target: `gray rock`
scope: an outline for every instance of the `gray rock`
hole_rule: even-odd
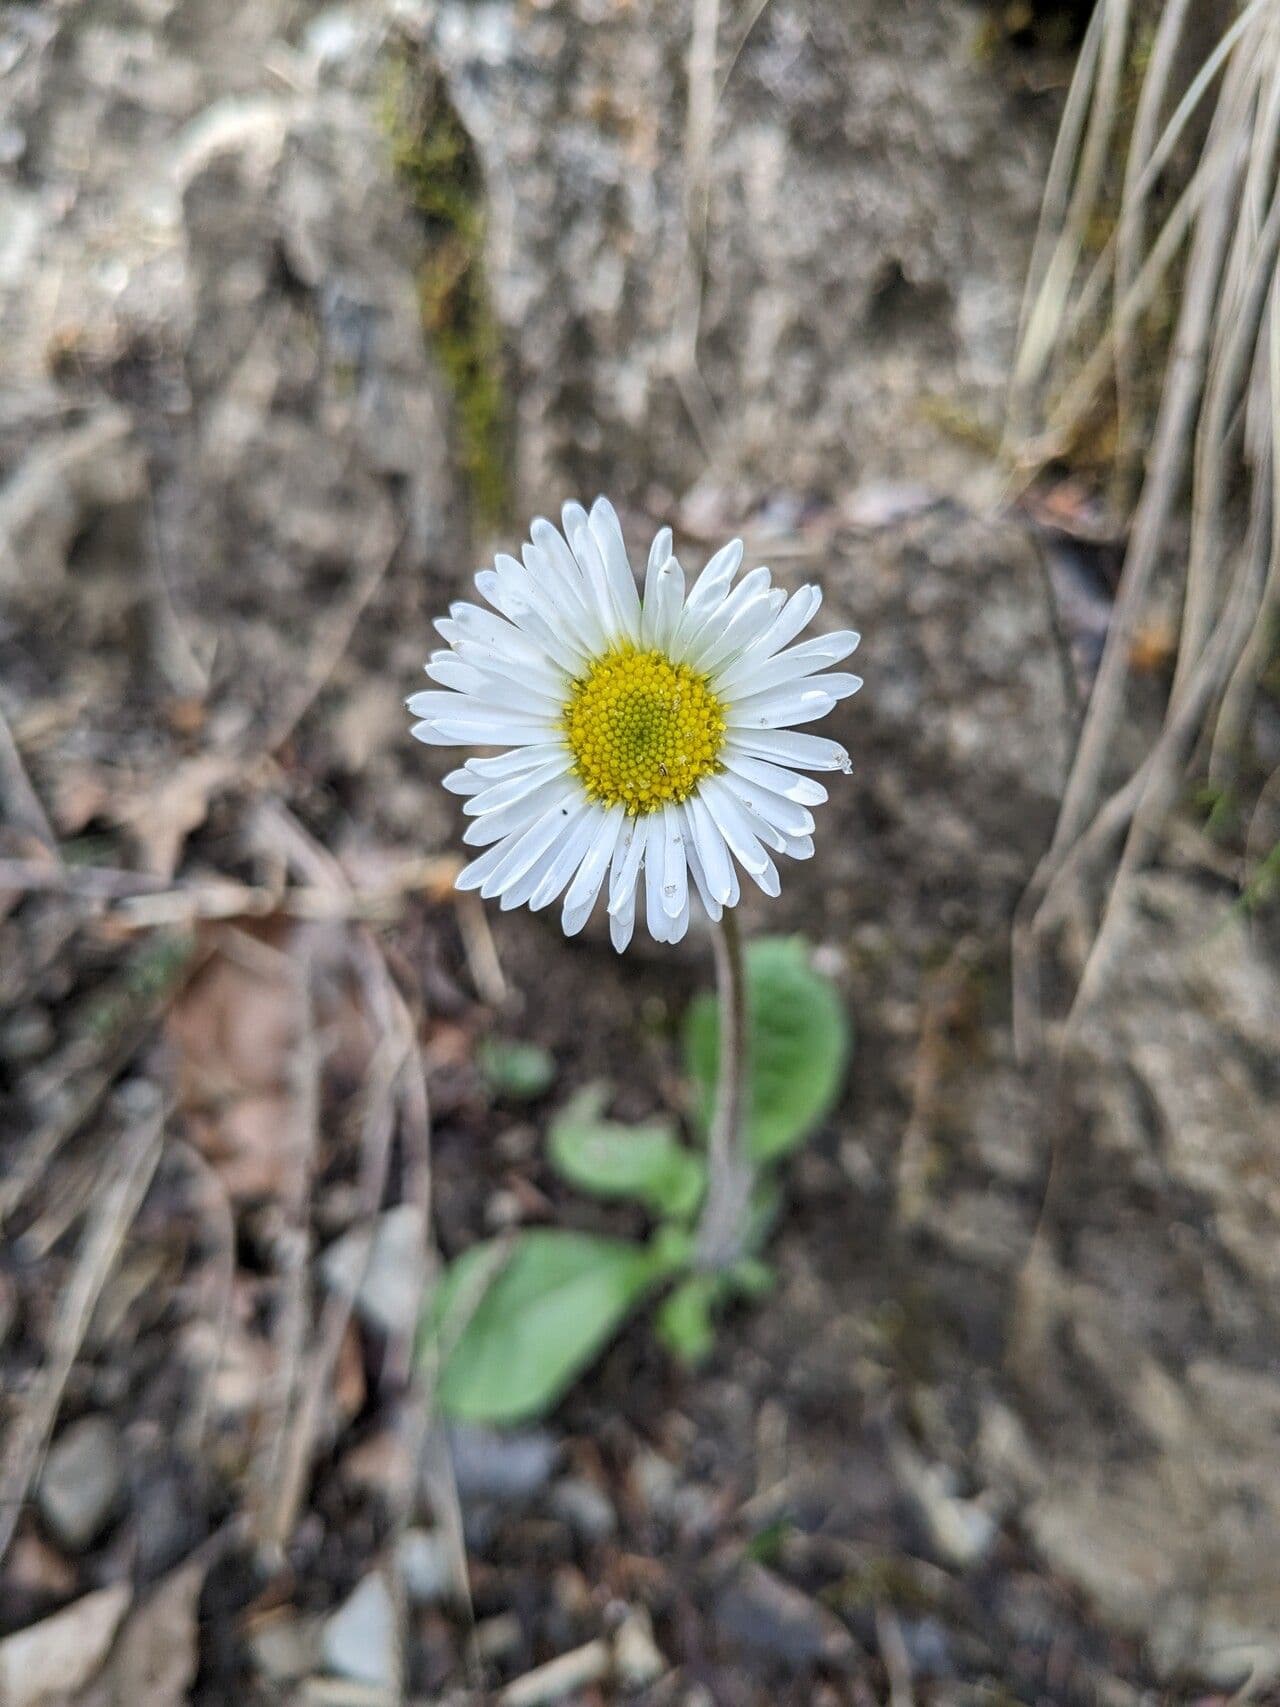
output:
[[[321,1656],[325,1670],[354,1682],[391,1690],[395,1685],[399,1668],[399,1636],[393,1602],[381,1575],[375,1571],[361,1580],[344,1604],[324,1622],[321,1634]]]
[[[465,1502],[519,1503],[539,1494],[549,1481],[558,1456],[558,1443],[547,1430],[502,1431],[462,1424],[450,1427],[449,1438],[453,1469],[459,1496]]]
[[[978,17],[964,6],[886,7],[877,0],[854,0],[837,8],[807,1],[762,13],[733,63],[709,136],[707,264],[696,271],[701,307],[700,370],[710,392],[720,455],[737,476],[766,489],[847,489],[851,477],[955,479],[976,460],[920,408],[921,394],[962,396],[967,412],[999,420],[1027,241],[1039,199],[1051,115],[1037,123],[977,49]],[[495,306],[513,342],[521,484],[530,497],[567,489],[643,492],[653,480],[680,494],[703,457],[672,375],[681,293],[687,178],[684,71],[692,26],[689,5],[611,15],[605,28],[586,0],[553,9],[453,0],[432,10],[431,43],[482,158],[491,201],[488,268]]]
[[[413,1604],[422,1606],[439,1604],[448,1601],[454,1593],[454,1577],[451,1551],[444,1535],[438,1530],[410,1529],[402,1536],[397,1547],[397,1562],[408,1597]]]
[[[832,1613],[760,1565],[750,1565],[720,1591],[714,1606],[714,1621],[734,1660],[749,1654],[762,1656],[797,1672],[821,1664],[844,1664],[855,1653],[855,1645],[848,1631]]]
[[[610,1499],[597,1484],[584,1477],[569,1477],[556,1482],[548,1501],[552,1513],[571,1528],[583,1541],[594,1543],[607,1539],[616,1532],[617,1514]]]
[[[652,1622],[646,1608],[640,1607],[631,1611],[619,1626],[613,1637],[613,1665],[616,1681],[626,1689],[641,1689],[656,1681],[667,1669],[667,1662],[654,1640]]]
[[[321,1259],[321,1273],[329,1288],[354,1297],[355,1310],[364,1320],[386,1334],[396,1336],[412,1335],[423,1300],[423,1226],[421,1212],[411,1205],[401,1205],[379,1216],[371,1234],[362,1230],[350,1231],[327,1248]]]
[[[57,1438],[48,1455],[38,1487],[37,1504],[43,1522],[60,1545],[75,1553],[91,1547],[118,1509],[124,1481],[124,1458],[118,1430],[107,1417],[92,1415],[72,1425]]]
[[[286,1683],[295,1681],[310,1674],[315,1667],[319,1650],[319,1631],[314,1624],[287,1612],[262,1621],[248,1633],[248,1646],[256,1669],[265,1677],[274,1682]]]
[[[900,1483],[912,1501],[938,1555],[948,1564],[964,1569],[979,1563],[990,1551],[999,1531],[990,1496],[966,1499],[957,1495],[954,1474],[946,1465],[928,1463],[904,1438],[892,1441],[890,1458]]]

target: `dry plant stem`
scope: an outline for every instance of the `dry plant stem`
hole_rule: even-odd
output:
[[[165,1111],[158,1098],[154,1113],[144,1119],[125,1141],[123,1158],[113,1167],[111,1160],[103,1170],[103,1184],[77,1255],[75,1267],[60,1299],[48,1354],[29,1395],[16,1405],[0,1478],[0,1561],[6,1555],[54,1425],[63,1391],[104,1287],[113,1270],[127,1234],[146,1195],[162,1152]]]
[[[1224,149],[1219,181],[1208,194],[1188,269],[1187,292],[1155,436],[1151,469],[1135,519],[1132,538],[1102,660],[1065,795],[1048,862],[1050,871],[1085,828],[1096,806],[1099,779],[1111,748],[1127,675],[1130,643],[1154,573],[1169,514],[1181,483],[1190,428],[1200,393],[1233,198],[1231,191],[1240,166],[1234,149]]]
[[[708,1190],[697,1235],[696,1255],[699,1268],[716,1273],[732,1266],[743,1254],[754,1171],[743,1147],[749,1080],[749,1036],[744,962],[741,938],[734,909],[728,909],[714,933],[719,1010],[719,1061],[715,1103],[708,1139]]]

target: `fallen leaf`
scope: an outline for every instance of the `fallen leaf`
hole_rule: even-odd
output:
[[[101,1669],[132,1598],[128,1584],[118,1584],[87,1595],[56,1614],[0,1641],[0,1701],[7,1707],[54,1707],[88,1684]]]
[[[286,961],[263,955],[261,963],[216,952],[189,983],[166,1015],[166,1033],[176,1059],[176,1093],[194,1142],[218,1172],[232,1198],[242,1201],[275,1195],[290,1176],[299,1139],[289,1065],[298,1036],[298,998]]]
[[[116,821],[132,835],[146,870],[168,880],[174,876],[189,835],[206,821],[213,798],[233,781],[241,769],[235,760],[218,754],[203,754],[178,764],[163,780],[126,799],[117,807]]]

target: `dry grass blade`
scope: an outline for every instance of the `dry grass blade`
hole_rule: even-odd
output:
[[[278,1366],[272,1392],[264,1400],[263,1444],[255,1466],[255,1534],[259,1546],[268,1558],[278,1558],[284,1543],[278,1533],[279,1496],[289,1458],[290,1433],[303,1387],[309,1323],[310,1234],[309,1213],[320,1116],[320,1078],[323,1059],[313,1010],[311,959],[305,943],[295,964],[289,966],[295,980],[300,1035],[293,1053],[293,1099],[297,1138],[287,1199],[281,1205],[286,1224],[276,1245],[281,1297],[274,1338]]]
[[[1265,621],[1277,598],[1272,423],[1280,397],[1274,351],[1274,288],[1280,245],[1280,0],[1251,0],[1239,8],[1180,93],[1173,87],[1179,55],[1193,11],[1188,0],[1162,0],[1128,141],[1115,233],[1083,280],[1081,235],[1101,204],[1121,85],[1135,51],[1131,0],[1100,0],[1066,109],[1032,275],[1011,396],[1010,450],[1024,472],[1063,449],[1090,413],[1114,400],[1120,463],[1139,434],[1135,388],[1143,316],[1161,288],[1176,287],[1180,309],[1169,346],[1149,457],[1103,657],[1080,734],[1052,844],[1021,907],[1014,942],[1020,1043],[1038,1031],[1038,957],[1050,932],[1072,923],[1078,1001],[1101,986],[1112,929],[1123,910],[1130,876],[1151,856],[1198,746],[1210,738],[1217,773],[1241,743],[1257,671],[1265,656]],[[1191,540],[1175,674],[1161,737],[1126,777],[1115,775],[1116,738],[1127,701],[1133,639],[1147,609],[1190,468],[1192,472]],[[1213,105],[1203,142],[1179,186],[1164,182],[1199,110]],[[1173,202],[1151,238],[1151,203],[1158,184]],[[1111,890],[1095,926],[1091,896],[1100,883]]]
[[[161,1156],[165,1110],[157,1094],[153,1111],[140,1120],[104,1172],[104,1180],[70,1277],[59,1304],[53,1338],[32,1393],[18,1406],[0,1477],[0,1561],[6,1553],[54,1425],[63,1390],[90,1323],[96,1304],[117,1260],[125,1238],[144,1199]]]
[[[0,708],[0,797],[6,802],[5,819],[13,825],[23,828],[45,846],[56,860],[58,844],[56,835],[41,801],[29,777],[6,717]]]

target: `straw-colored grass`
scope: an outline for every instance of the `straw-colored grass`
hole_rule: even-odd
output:
[[[1112,422],[1116,470],[1136,473],[1137,495],[1111,628],[1076,747],[1052,844],[1025,900],[1014,939],[1019,1040],[1027,1048],[1039,1031],[1038,970],[1045,941],[1054,936],[1074,964],[1076,1014],[1102,981],[1134,873],[1150,860],[1193,771],[1219,792],[1236,791],[1254,699],[1280,617],[1280,455],[1275,424],[1280,395],[1280,0],[1241,0],[1224,10],[1203,58],[1187,67],[1192,28],[1204,29],[1206,0],[1098,0],[1066,103],[1030,270],[1011,390],[1007,454],[1019,482],[1073,451],[1101,417]],[[1165,720],[1157,740],[1129,771],[1117,771],[1118,736],[1127,709],[1134,641],[1164,567],[1182,536],[1181,617]]]

